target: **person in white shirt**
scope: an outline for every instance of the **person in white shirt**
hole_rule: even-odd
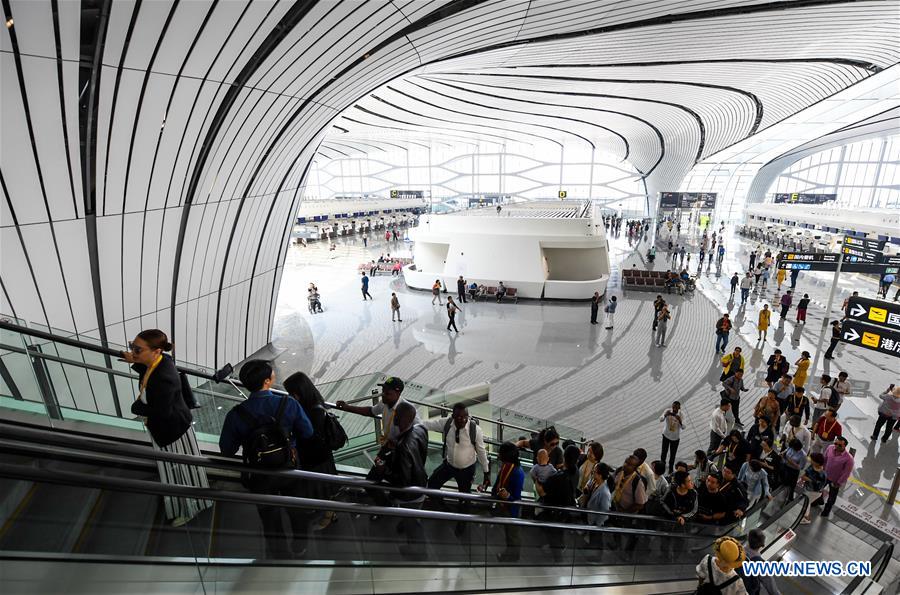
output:
[[[710,420],[710,443],[707,452],[714,452],[720,445],[722,441],[729,432],[729,425],[726,416],[726,412],[730,411],[732,402],[727,399],[722,399],[719,406],[713,410]]]
[[[405,385],[401,379],[394,377],[387,377],[384,382],[379,384],[382,389],[381,400],[375,406],[356,406],[348,404],[340,399],[335,405],[337,409],[373,418],[381,417],[381,435],[378,443],[383,444],[389,440],[395,440],[401,432],[394,422],[395,414],[400,403],[404,402],[401,395]],[[418,413],[413,421],[413,426],[421,422]]]
[[[847,372],[840,372],[836,381],[832,383],[831,388],[837,393],[839,400],[836,406],[832,406],[833,409],[838,410],[844,399],[850,395],[851,390],[851,386],[848,380],[848,376]]]
[[[781,444],[783,449],[787,447],[791,440],[795,438],[799,440],[803,446],[804,451],[809,452],[812,438],[811,432],[801,424],[801,417],[798,415],[792,415],[785,427],[785,432],[782,437]]]
[[[707,554],[696,567],[695,571],[701,584],[710,583],[719,589],[719,592],[725,595],[746,595],[747,592],[741,578],[736,572],[746,558],[743,546],[734,537],[721,537],[714,543],[714,554]]]
[[[659,420],[664,423],[664,428],[662,434],[662,447],[660,460],[664,462],[669,454],[668,471],[670,475],[673,473],[674,464],[676,459],[676,454],[680,439],[680,432],[684,427],[683,416],[680,410],[681,406],[680,401],[674,401],[671,408],[666,410]]]
[[[820,391],[818,396],[812,395],[811,400],[814,404],[813,414],[809,426],[813,428],[818,420],[829,406],[829,401],[833,394],[834,388],[830,387],[831,379],[829,375],[825,374],[820,377]]]
[[[465,406],[459,402],[453,406],[451,418],[435,418],[421,423],[427,430],[442,433],[444,448],[444,461],[432,472],[426,487],[433,489],[439,489],[451,479],[455,479],[460,493],[469,493],[474,479],[477,461],[483,469],[483,480],[480,487],[485,490],[490,484],[490,468],[481,428],[471,419]]]

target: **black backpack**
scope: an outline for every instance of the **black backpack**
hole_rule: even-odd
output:
[[[829,388],[830,392],[827,404],[830,408],[837,409],[841,404],[841,396],[838,392],[835,387],[837,381],[833,381],[825,388]]]
[[[275,417],[266,416],[260,418],[250,413],[242,404],[235,407],[235,411],[243,419],[250,429],[249,433],[242,442],[243,459],[245,464],[252,468],[271,469],[276,469],[293,467],[295,463],[294,453],[291,444],[289,431],[282,425],[281,421],[289,397],[282,397],[277,409]]]
[[[325,415],[321,430],[322,430],[321,438],[325,445],[332,451],[340,450],[348,441],[348,437],[344,429],[335,415],[329,412],[319,404]]]
[[[740,579],[740,576],[737,575],[718,585],[713,582],[712,555],[707,555],[708,577],[708,582],[704,582],[700,584],[695,592],[698,595],[720,595],[724,592],[723,588],[728,586]]]
[[[443,430],[442,457],[446,458],[446,443],[447,437],[452,427],[453,421],[452,417],[449,417],[445,423]],[[476,443],[476,430],[477,420],[470,420],[469,427],[469,437],[473,447]]]

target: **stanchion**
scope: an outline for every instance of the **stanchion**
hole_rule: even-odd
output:
[[[887,501],[887,505],[892,506],[896,502],[898,493],[898,489],[900,489],[900,467],[897,467],[890,490],[889,491]]]

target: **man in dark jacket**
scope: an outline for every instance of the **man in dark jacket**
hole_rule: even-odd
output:
[[[231,409],[226,416],[219,439],[220,451],[227,456],[234,456],[241,447],[247,457],[246,448],[256,429],[262,427],[267,420],[275,420],[280,415],[279,423],[290,437],[290,446],[294,451],[291,464],[285,469],[295,468],[296,464],[296,440],[313,437],[313,427],[300,405],[291,397],[272,394],[270,390],[275,381],[274,371],[270,363],[262,360],[250,360],[243,365],[239,374],[240,381],[251,393],[247,400]],[[261,505],[257,507],[265,537],[267,558],[280,558],[301,557],[306,553],[307,530],[310,514],[301,509],[285,507],[292,528],[293,546],[288,548],[282,517],[282,507]],[[304,497],[303,483],[299,480],[269,475],[248,475],[247,486],[253,493]],[[252,417],[254,424],[248,423]]]
[[[461,274],[457,280],[458,299],[462,302],[466,304],[466,285],[467,285],[466,281]]]
[[[741,484],[736,478],[736,474],[730,467],[726,466],[722,468],[722,483],[719,489],[719,493],[723,500],[725,507],[726,513],[722,521],[726,524],[735,522],[743,516],[748,506],[748,501],[746,493]]]
[[[380,450],[375,460],[375,465],[369,475],[370,479],[380,481],[395,487],[425,487],[427,480],[425,461],[427,456],[428,440],[427,430],[421,424],[415,423],[417,414],[414,406],[404,401],[397,405],[394,423],[398,429],[396,437],[388,441]],[[407,548],[399,548],[404,556],[414,558],[425,558],[425,546],[424,531],[418,519],[403,517],[397,529],[405,534],[407,539]],[[388,496],[390,505],[412,509],[420,509],[425,499],[424,495],[411,494],[399,492],[390,492]]]

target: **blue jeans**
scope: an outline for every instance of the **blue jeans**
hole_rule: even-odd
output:
[[[741,303],[745,303],[749,294],[749,288],[741,288]]]
[[[724,351],[727,345],[729,336],[729,332],[721,332],[717,331],[716,334],[717,337],[716,342],[716,351]]]

